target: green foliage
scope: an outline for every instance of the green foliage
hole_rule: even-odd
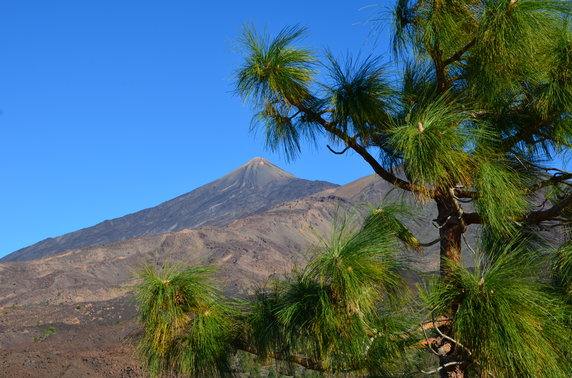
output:
[[[265,125],[265,134],[267,146],[274,150],[283,144],[287,156],[293,158],[300,149],[299,139],[303,134],[292,120],[291,113],[293,105],[301,105],[311,97],[309,86],[312,82],[315,71],[314,67],[316,60],[311,51],[292,46],[303,36],[305,29],[298,27],[284,28],[273,41],[261,36],[253,27],[245,27],[241,40],[241,46],[248,54],[248,58],[237,72],[236,91],[242,98],[252,100],[259,110],[256,119]]]
[[[370,230],[378,229],[380,234],[381,235],[389,233],[391,234],[399,240],[407,247],[420,251],[421,245],[418,239],[414,236],[400,219],[403,217],[411,219],[413,218],[413,214],[407,208],[402,205],[392,204],[382,204],[375,208],[370,205],[371,212],[366,219],[365,223]]]
[[[469,139],[463,124],[470,119],[468,112],[451,103],[450,96],[447,94],[436,100],[432,98],[424,99],[407,108],[403,120],[396,121],[396,124],[392,127],[390,143],[395,150],[401,152],[404,160],[404,169],[408,178],[413,182],[422,185],[434,186],[468,182],[469,165],[470,161],[465,152]]]
[[[349,219],[342,220],[339,224],[335,224],[329,240],[321,239],[321,249],[308,264],[304,272],[304,278],[329,287],[336,301],[348,311],[359,308],[366,314],[374,310],[376,302],[380,302],[385,295],[395,296],[405,288],[399,272],[407,267],[396,257],[396,240],[392,229],[380,227],[376,219],[369,217],[361,229],[353,230]]]
[[[42,341],[47,338],[47,337],[56,333],[56,328],[51,326],[49,327],[41,330],[39,335],[34,336],[33,339],[34,342],[38,342]]]
[[[284,104],[296,104],[309,95],[308,85],[313,81],[313,67],[315,59],[311,51],[292,47],[292,43],[296,42],[305,32],[304,28],[296,27],[284,28],[272,42],[259,35],[254,28],[245,27],[241,42],[249,57],[238,71],[236,87],[242,97],[251,97],[261,103],[266,103],[269,98]]]
[[[209,276],[214,270],[210,267],[195,267],[182,270],[168,265],[158,272],[151,264],[146,264],[137,272],[137,276],[141,281],[135,292],[140,320],[144,327],[145,335],[137,348],[150,374],[157,375],[167,372],[178,374],[203,375],[226,375],[229,371],[229,338],[234,334],[234,326],[230,314],[230,309],[224,304],[214,288],[207,282]]]
[[[492,159],[483,159],[478,162],[477,168],[473,178],[473,182],[479,193],[481,194],[476,202],[476,206],[479,212],[493,230],[502,233],[514,233],[516,225],[514,222],[525,213],[529,205],[524,195],[526,190],[525,183],[520,174],[507,163],[499,159]]]
[[[348,57],[344,67],[332,55],[328,53],[328,63],[327,68],[331,83],[324,85],[324,93],[332,110],[332,118],[340,130],[345,134],[353,134],[358,135],[367,143],[368,139],[374,137],[379,130],[379,125],[386,123],[390,117],[389,113],[394,92],[387,81],[385,69],[380,63],[378,58],[369,57],[360,62]]]
[[[556,284],[561,290],[568,304],[572,305],[572,242],[570,241],[562,245],[557,251],[554,266],[554,272]],[[572,315],[572,310],[570,310],[570,314]]]
[[[407,48],[412,47],[416,55],[420,58],[424,58],[427,53],[427,47],[438,44],[445,55],[451,55],[470,41],[472,31],[477,24],[474,10],[479,5],[477,1],[454,1],[449,0],[427,1],[422,0],[417,2],[406,0],[397,0],[393,13],[393,43],[394,53],[398,56],[406,55]]]
[[[381,229],[378,224],[368,221],[358,230],[352,229],[350,221],[346,220],[337,225],[329,240],[322,239],[321,248],[313,257],[304,270],[295,273],[286,281],[276,283],[271,292],[259,292],[254,301],[248,321],[252,341],[263,357],[272,350],[291,355],[301,354],[320,362],[321,367],[330,371],[349,369],[381,368],[402,354],[406,344],[398,339],[389,341],[395,334],[411,324],[403,319],[404,315],[387,310],[400,304],[396,297],[407,292],[399,272],[406,267],[395,256],[396,241],[392,232]],[[375,356],[375,364],[366,364],[369,355]]]
[[[415,308],[408,306],[399,309],[389,308],[381,309],[373,324],[373,330],[375,335],[368,350],[364,365],[369,375],[383,377],[407,376],[414,377],[426,366],[424,359],[425,351],[419,348],[419,338],[411,332],[419,323],[419,315]]]
[[[489,103],[498,96],[502,96],[507,92],[519,91],[524,81],[535,83],[544,80],[544,74],[548,68],[547,61],[548,55],[544,53],[553,49],[562,29],[563,22],[562,13],[567,11],[565,2],[545,0],[538,1],[532,0],[486,0],[484,5],[475,35],[476,39],[474,53],[469,60],[471,76],[472,90],[477,93],[480,99]]]
[[[538,264],[537,255],[524,252],[519,244],[510,244],[501,251],[494,253],[498,258],[493,262],[482,261],[473,272],[454,263],[450,263],[449,276],[436,283],[425,295],[425,300],[435,316],[450,312],[453,305],[458,307],[453,319],[453,338],[466,348],[465,353],[470,353],[470,359],[475,362],[475,369],[485,371],[496,376],[528,376],[563,377],[571,373],[568,352],[572,346],[572,332],[562,321],[561,314],[565,306],[556,298],[551,296],[544,285],[538,282]]]

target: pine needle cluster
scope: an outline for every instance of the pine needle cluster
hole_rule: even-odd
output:
[[[567,306],[557,297],[552,295],[546,282],[540,282],[539,270],[541,266],[538,255],[526,251],[526,247],[517,243],[502,246],[500,251],[488,251],[488,255],[496,256],[493,260],[483,257],[473,272],[450,261],[450,276],[435,283],[424,296],[427,304],[435,316],[450,312],[453,304],[458,306],[452,321],[453,332],[458,345],[473,363],[474,370],[497,376],[507,376],[562,377],[567,376],[572,372],[569,351],[572,346],[572,335],[562,315]]]
[[[148,262],[135,274],[141,281],[135,291],[140,321],[144,328],[144,336],[138,345],[138,352],[151,375],[174,374],[209,376],[225,375],[230,371],[229,360],[230,354],[229,341],[235,331],[230,312],[213,286],[208,283],[209,276],[214,272],[212,267],[206,266],[183,269],[176,266],[165,266],[159,272]]]
[[[252,313],[248,320],[251,327],[253,342],[263,351],[277,350],[285,354],[302,355],[319,362],[319,369],[331,371],[358,370],[366,368],[370,353],[378,355],[378,368],[384,365],[381,361],[388,362],[404,353],[405,342],[391,343],[387,340],[410,326],[402,314],[391,316],[387,308],[395,308],[403,301],[398,298],[408,291],[399,272],[407,267],[396,256],[396,239],[391,231],[380,232],[379,226],[368,220],[360,230],[352,230],[350,222],[345,221],[335,227],[330,240],[322,239],[319,250],[303,270],[293,272],[288,280],[275,283],[274,290],[259,293],[252,305]],[[385,358],[381,360],[380,345],[392,345],[392,352],[384,350]]]

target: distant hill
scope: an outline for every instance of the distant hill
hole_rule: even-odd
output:
[[[195,229],[202,226],[225,226],[234,220],[267,210],[276,205],[337,186],[328,182],[299,179],[262,158],[255,158],[234,171],[213,182],[157,206],[118,218],[105,221],[93,226],[53,238],[49,238],[14,252],[0,259],[0,262],[19,261],[27,261],[49,256],[68,250],[100,245],[144,236],[159,235],[187,229]]]

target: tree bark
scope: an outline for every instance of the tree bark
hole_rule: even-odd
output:
[[[439,235],[441,239],[440,246],[440,272],[443,277],[447,278],[449,274],[446,262],[450,260],[460,264],[461,256],[461,237],[466,228],[463,218],[463,212],[458,202],[453,195],[452,190],[446,192],[440,195],[435,198],[437,206],[438,212],[437,222],[439,227]]]
[[[441,239],[440,246],[440,273],[444,280],[448,280],[451,276],[450,267],[447,263],[449,260],[459,264],[461,260],[461,241],[462,235],[466,230],[466,226],[463,219],[463,211],[459,203],[454,196],[454,188],[444,190],[440,190],[441,194],[435,198],[438,210],[438,214],[437,221],[439,229],[439,235]],[[444,339],[437,345],[440,355],[440,368],[439,373],[441,377],[454,378],[463,378],[467,376],[462,351],[460,348],[449,340]],[[443,333],[454,339],[454,337],[451,326],[447,325],[439,328]],[[458,304],[454,303],[451,308],[449,317],[453,318],[458,309]]]

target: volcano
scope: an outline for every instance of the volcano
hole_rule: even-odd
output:
[[[303,197],[338,186],[329,182],[300,179],[285,171],[265,159],[257,157],[217,180],[152,208],[145,209],[122,217],[104,221],[93,226],[53,238],[49,238],[14,252],[2,258],[0,262],[21,261],[33,260],[57,254],[63,251],[101,245],[143,236],[159,235],[189,229],[194,229],[204,226],[225,226],[234,220],[265,211],[281,203]]]

